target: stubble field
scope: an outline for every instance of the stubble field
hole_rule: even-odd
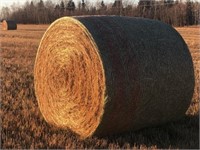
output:
[[[46,123],[43,118],[39,110],[36,98],[34,92],[33,74],[34,62],[38,46],[43,34],[49,25],[18,25],[18,30],[14,31],[2,31],[0,28],[0,82],[1,86],[0,90],[1,106],[0,112],[1,118],[1,142],[0,148],[4,149],[7,148],[54,148],[129,148],[176,148],[199,148],[199,125],[200,75],[200,26],[185,27],[181,28],[176,28],[178,32],[182,35],[188,45],[193,59],[196,79],[196,87],[191,105],[183,119],[176,122],[169,123],[161,126],[148,128],[134,132],[128,132],[123,134],[110,137],[105,137],[101,138],[93,137],[87,139],[83,141],[79,140],[76,136],[69,131],[58,129]]]

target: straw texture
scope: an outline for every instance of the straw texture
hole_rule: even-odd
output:
[[[2,25],[2,29],[5,30],[16,30],[17,28],[17,23],[15,21],[11,20],[3,20]]]
[[[41,112],[47,122],[65,129],[69,129],[78,134],[82,138],[86,138],[94,134],[99,136],[119,133],[127,131],[134,130],[149,126],[161,124],[170,121],[177,120],[183,116],[188,108],[193,94],[194,86],[194,75],[192,59],[188,49],[185,43],[179,34],[170,26],[160,22],[147,19],[123,17],[111,16],[87,16],[83,17],[64,17],[57,20],[48,28],[41,41],[37,54],[34,71],[35,92]]]

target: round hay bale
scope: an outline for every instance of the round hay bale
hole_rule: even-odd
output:
[[[190,103],[193,94],[194,86],[194,76],[192,59],[188,49],[185,43],[181,37],[172,27],[161,22],[147,19],[123,17],[111,16],[90,16],[86,17],[67,17],[61,18],[56,21],[48,28],[41,41],[37,54],[34,71],[34,79],[36,96],[38,101],[41,112],[47,122],[62,128],[72,130],[83,138],[85,138],[95,134],[100,136],[104,135],[120,133],[125,131],[136,130],[148,126],[152,126],[179,119],[184,115]]]
[[[16,30],[17,28],[17,23],[15,21],[11,20],[3,20],[2,25],[2,29],[5,30]]]

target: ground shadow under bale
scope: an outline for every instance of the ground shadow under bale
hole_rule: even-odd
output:
[[[199,147],[199,116],[184,116],[186,117],[181,120],[176,122],[168,123],[164,125],[156,127],[147,128],[137,131],[119,135],[111,136],[107,137],[108,143],[112,143],[114,149],[114,143],[118,143],[119,146],[123,148],[127,148],[127,146],[140,148],[143,144],[147,147],[152,147],[168,149],[169,148],[178,148],[182,149],[183,148],[194,149],[198,149]]]
[[[1,112],[2,119],[1,140],[1,148],[40,148],[46,149],[47,148],[67,148],[71,149],[76,148],[104,148],[108,149],[127,148],[178,148],[199,149],[199,116],[186,116],[182,119],[176,122],[168,123],[164,125],[156,127],[146,128],[138,131],[130,132],[118,135],[103,137],[92,137],[85,140],[81,140],[75,135],[69,131],[59,129],[46,123],[40,112],[34,92],[33,75],[31,73],[19,68],[21,66],[9,65],[3,64],[1,70],[3,76],[2,84],[2,92],[1,99],[2,97]]]
[[[76,137],[73,135],[69,138],[71,138],[76,141],[75,144],[72,140],[68,139],[67,138],[68,142],[66,144],[66,148],[101,148],[112,149],[125,148],[123,149],[130,148],[162,148],[166,149],[170,148],[175,149],[175,148],[184,149],[198,149],[199,147],[199,116],[185,116],[185,118],[175,122],[168,123],[164,125],[155,127],[151,127],[143,129],[138,131],[132,132],[128,132],[123,134],[117,135],[98,138],[99,137],[94,137],[81,141]]]

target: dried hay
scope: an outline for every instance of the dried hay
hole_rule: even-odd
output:
[[[104,135],[120,133],[125,131],[134,130],[149,126],[161,124],[170,121],[177,120],[183,116],[188,108],[193,94],[194,86],[194,75],[192,59],[188,49],[185,43],[179,34],[170,26],[160,22],[147,19],[123,17],[111,16],[90,16],[86,17],[65,17],[57,20],[48,28],[41,41],[38,51],[35,64],[34,73],[35,90],[40,109],[46,121],[49,123],[65,129],[68,128],[84,138],[88,137],[94,134],[102,136]]]
[[[17,28],[17,23],[15,21],[11,20],[3,20],[2,25],[2,30],[16,30]]]

